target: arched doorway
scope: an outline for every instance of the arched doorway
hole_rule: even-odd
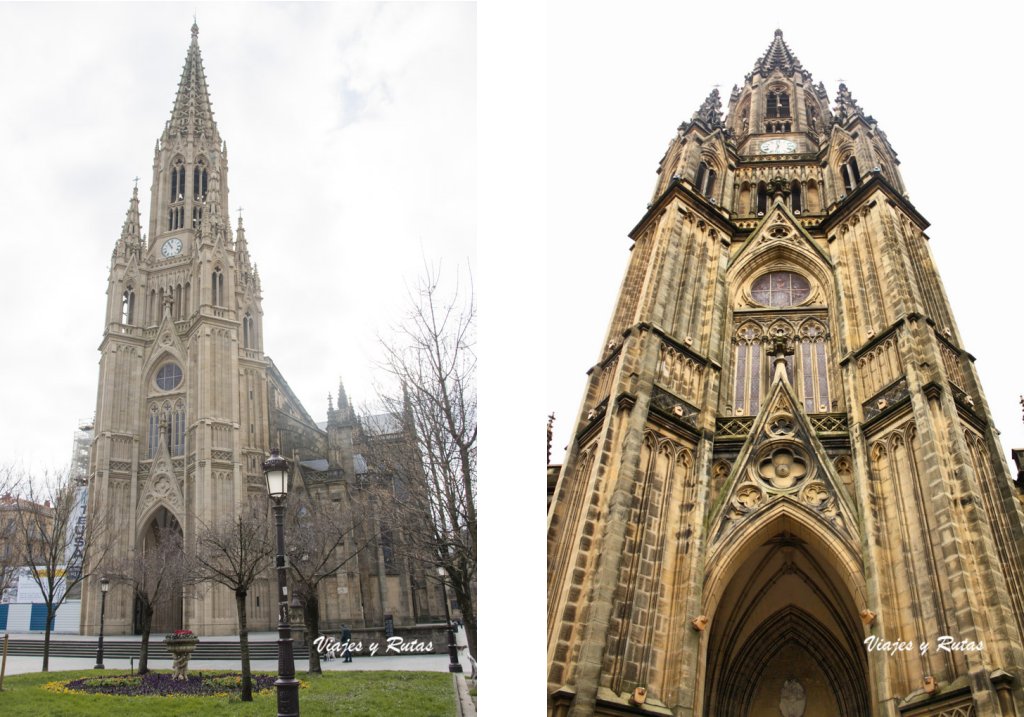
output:
[[[803,520],[785,511],[764,522],[760,529],[748,532],[742,545],[722,552],[730,554],[732,566],[709,585],[717,596],[709,629],[703,714],[737,717],[808,717],[819,714],[858,717],[871,714],[866,653],[862,645],[863,629],[850,585],[860,583],[848,550],[845,561],[839,556],[834,539],[831,546]]]
[[[165,537],[173,535],[178,539],[174,541],[175,546],[179,546],[182,535],[182,529],[178,521],[172,513],[162,506],[153,513],[142,533],[136,547],[147,559],[158,555]],[[163,583],[160,590],[167,591],[156,603],[150,632],[163,633],[182,628],[182,590],[180,584],[171,584]],[[141,604],[136,596],[134,616],[134,632],[139,635],[142,631]],[[159,565],[149,564],[146,569],[159,571]],[[161,560],[166,561],[175,557],[164,555]]]

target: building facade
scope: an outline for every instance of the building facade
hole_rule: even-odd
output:
[[[267,494],[261,467],[273,445],[294,462],[296,484],[327,492],[359,514],[360,488],[373,467],[359,462],[359,440],[373,440],[341,394],[336,417],[321,426],[306,411],[264,349],[262,294],[259,275],[251,258],[241,218],[233,230],[228,213],[228,154],[213,115],[198,39],[195,24],[171,115],[155,147],[149,202],[148,233],[144,233],[136,186],[111,258],[94,430],[89,467],[89,538],[108,543],[101,562],[97,548],[82,594],[82,632],[98,633],[100,601],[96,583],[108,565],[145,549],[160,528],[181,531],[186,546],[193,546],[199,529],[237,511],[251,497]],[[321,601],[322,627],[356,626],[410,625],[443,613],[441,603],[412,595],[417,579],[412,563],[398,559],[385,563],[378,551],[353,557],[353,568],[324,583]],[[238,631],[234,596],[218,585],[188,595],[154,616],[154,632],[186,627],[200,634],[230,634]],[[113,583],[106,602],[105,631],[128,635],[138,629],[135,600],[129,585]],[[269,571],[247,595],[249,628],[264,631],[276,625],[276,581]],[[366,535],[349,542],[347,550],[366,542]]]
[[[594,367],[548,513],[548,696],[551,715],[663,714],[723,717],[782,715],[1024,715],[1024,518],[970,354],[962,343],[924,234],[928,223],[908,201],[894,150],[877,124],[841,84],[833,104],[776,31],[770,46],[722,108],[717,89],[682,126],[661,161],[652,202],[630,236],[635,241],[603,351]]]

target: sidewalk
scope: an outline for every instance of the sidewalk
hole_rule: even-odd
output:
[[[449,664],[447,652],[442,654],[354,655],[352,663],[344,663],[340,657],[330,660],[320,659],[322,670],[354,671],[379,670],[447,672]],[[6,675],[41,672],[43,658],[39,655],[7,655]],[[163,634],[153,633],[150,638],[150,656],[149,665],[151,669],[171,669],[173,663],[163,646]],[[95,657],[67,657],[51,656],[49,662],[50,671],[92,669],[95,664]],[[240,660],[192,660],[189,667],[195,671],[240,670]],[[276,659],[253,659],[250,664],[253,671],[277,672],[278,663]],[[104,664],[107,669],[128,671],[132,666],[130,659],[105,657]],[[249,642],[277,643],[278,632],[249,632]],[[59,633],[52,633],[52,639],[67,641],[95,641],[97,636]],[[44,641],[43,632],[17,633],[8,633],[12,639]],[[104,636],[104,642],[138,642],[140,638],[136,635]],[[295,658],[296,673],[305,673],[308,669],[308,659]],[[225,642],[238,641],[238,635],[226,635],[209,638]],[[460,627],[458,643],[465,644],[464,630]],[[133,666],[137,669],[138,661]],[[467,674],[470,668],[466,665]]]
[[[354,657],[352,663],[344,663],[340,658],[329,661],[320,660],[323,671],[360,671],[375,670],[448,672],[448,655],[391,655],[393,656]],[[7,655],[6,675],[40,672],[42,667],[42,656],[17,656]],[[51,657],[49,661],[50,671],[79,670],[92,669],[95,664],[95,658]],[[202,660],[189,663],[191,672],[224,670],[240,671],[240,661],[214,660]],[[251,669],[255,671],[277,673],[277,660],[251,660]],[[126,659],[105,659],[104,664],[107,669],[128,672],[130,668],[130,661]],[[171,670],[172,659],[149,659],[150,669]],[[299,677],[308,670],[308,659],[295,659],[295,669]],[[153,644],[151,648],[154,655],[166,654],[161,644]],[[136,660],[134,665],[137,670],[138,664]]]

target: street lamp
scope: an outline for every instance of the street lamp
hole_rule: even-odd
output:
[[[277,448],[273,448],[269,459],[262,464],[267,484],[268,492],[272,500],[277,532],[277,553],[276,562],[279,598],[279,654],[278,677],[274,684],[277,690],[278,717],[298,717],[299,713],[298,682],[295,678],[293,643],[290,631],[287,581],[284,542],[284,502],[287,494],[289,465],[287,460],[281,457]]]
[[[461,673],[463,670],[458,658],[454,627],[450,614],[445,579],[446,572],[444,568],[439,566],[437,572],[441,583],[447,624],[448,642],[448,648],[450,660],[449,668],[449,672],[454,673]]]
[[[101,600],[101,605],[100,628],[97,651],[96,663],[93,669],[105,669],[103,662],[103,642],[105,603],[106,596],[109,589],[109,580],[105,577],[100,578]]]

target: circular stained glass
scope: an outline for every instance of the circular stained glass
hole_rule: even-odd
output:
[[[751,296],[757,302],[763,305],[774,307],[781,307],[794,306],[805,300],[810,295],[810,286],[806,278],[794,272],[771,272],[756,279],[751,287]]]
[[[161,390],[169,390],[173,389],[179,385],[182,379],[182,371],[180,367],[173,363],[169,363],[162,366],[159,370],[156,377],[156,383]]]

